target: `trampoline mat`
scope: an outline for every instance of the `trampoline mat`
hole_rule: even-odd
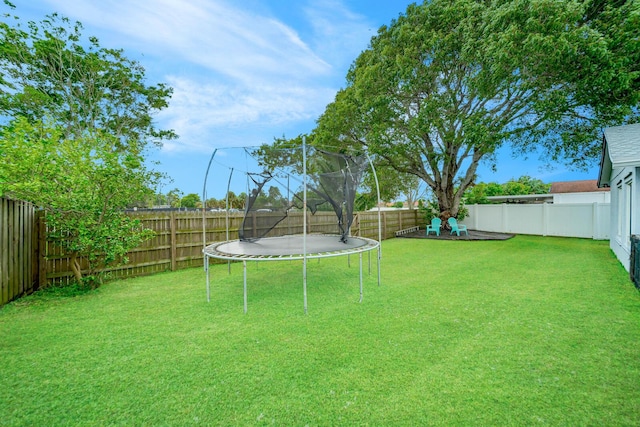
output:
[[[209,255],[222,258],[247,257],[295,257],[304,255],[304,235],[287,236],[264,238],[254,241],[230,241],[208,246],[204,251]],[[316,235],[312,234],[306,236],[306,255],[312,258],[314,254],[360,252],[372,249],[378,246],[378,242],[370,239],[355,237],[349,237],[347,243],[340,242],[340,235]]]

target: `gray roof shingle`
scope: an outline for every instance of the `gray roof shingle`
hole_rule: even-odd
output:
[[[602,188],[598,188],[597,184],[597,180],[577,180],[573,181],[568,181],[552,182],[549,193],[553,194],[566,193],[589,192],[594,192],[603,191]],[[606,192],[609,189],[605,189]]]
[[[640,167],[640,123],[607,128],[604,130],[603,145],[598,181],[598,187],[608,187],[611,173],[613,168],[636,165]]]
[[[636,163],[640,164],[640,123],[635,124],[606,128],[604,134],[608,148],[609,155],[614,167],[620,164]]]

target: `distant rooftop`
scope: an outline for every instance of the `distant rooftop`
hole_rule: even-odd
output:
[[[568,193],[591,192],[604,191],[608,191],[608,188],[598,188],[597,180],[579,180],[575,181],[553,182],[551,185],[550,192],[551,194]]]

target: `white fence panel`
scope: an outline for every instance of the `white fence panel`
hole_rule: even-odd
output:
[[[553,219],[548,222],[546,235],[557,236],[569,236],[574,237],[589,238],[593,237],[593,214],[591,205],[551,205],[548,207],[549,217]]]
[[[610,203],[558,204],[548,204],[512,204],[490,205],[469,205],[469,217],[463,221],[469,228],[482,231],[553,236],[588,238],[607,240],[609,236]]]
[[[545,222],[544,213],[544,204],[532,204],[530,205],[504,205],[507,213],[506,216],[505,231],[511,233],[528,234],[543,235]]]
[[[470,216],[461,222],[467,225],[469,229],[481,230],[491,232],[503,232],[503,222],[504,224],[503,215],[505,211],[502,205],[473,205],[469,206],[468,205]]]

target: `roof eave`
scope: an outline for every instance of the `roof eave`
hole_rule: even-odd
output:
[[[610,187],[610,178],[612,169],[612,165],[610,157],[608,151],[608,146],[606,138],[606,135],[603,135],[602,153],[601,156],[600,165],[597,183],[598,188]]]

